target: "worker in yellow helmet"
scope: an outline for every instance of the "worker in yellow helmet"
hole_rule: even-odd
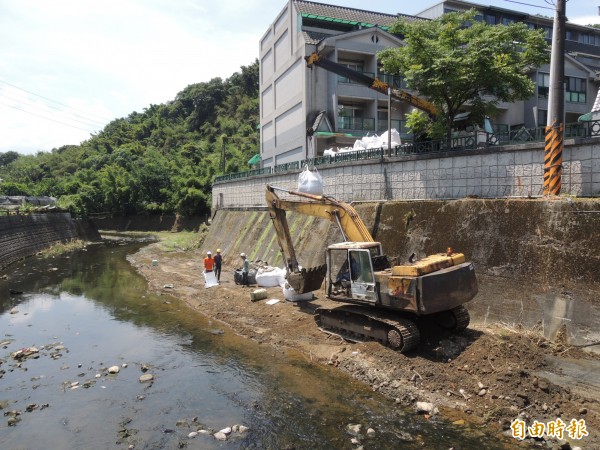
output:
[[[216,255],[214,257],[214,271],[218,282],[220,283],[220,278],[222,266],[222,260],[221,249],[217,249],[216,251]]]

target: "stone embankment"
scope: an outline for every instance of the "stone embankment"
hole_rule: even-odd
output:
[[[15,215],[0,216],[0,270],[23,258],[34,255],[38,252],[54,244],[67,242],[74,239],[91,240],[101,239],[98,233],[87,221],[74,220],[69,213],[60,213],[54,212],[43,214]]]

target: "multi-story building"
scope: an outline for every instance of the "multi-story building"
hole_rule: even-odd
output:
[[[579,117],[592,109],[598,90],[597,72],[600,71],[600,30],[567,22],[565,41],[565,123],[575,123]],[[471,8],[476,8],[480,14],[477,18],[491,25],[508,24],[518,22],[526,23],[530,28],[545,30],[547,42],[551,44],[554,18],[528,14],[493,6],[485,6],[463,1],[443,1],[421,12],[417,16],[428,19],[434,19],[446,13],[465,11]],[[550,65],[545,65],[530,74],[537,84],[537,94],[525,101],[514,104],[500,104],[495,121],[512,127],[522,125],[526,127],[543,126],[547,124],[548,97],[550,74]]]
[[[261,156],[263,168],[319,156],[326,148],[351,146],[355,140],[368,133],[379,134],[388,129],[388,123],[402,134],[404,130],[404,117],[413,107],[407,103],[395,103],[390,109],[387,96],[349,77],[315,66],[307,67],[306,58],[315,52],[340,65],[371,77],[377,77],[393,87],[404,89],[401,78],[382,74],[375,54],[384,48],[403,45],[400,38],[388,32],[390,26],[400,17],[410,20],[429,20],[448,12],[477,8],[481,19],[491,24],[507,24],[518,21],[527,23],[531,28],[545,28],[547,38],[551,40],[553,21],[551,17],[534,16],[496,7],[479,5],[462,1],[443,1],[415,16],[386,14],[299,0],[289,0],[260,41],[260,96]],[[600,69],[600,30],[568,23],[565,62],[566,89],[565,98],[566,123],[577,121],[578,117],[591,110],[597,92],[596,71]],[[549,66],[543,66],[530,74],[537,83],[537,94],[525,101],[498,105],[498,113],[493,122],[512,127],[545,125],[548,105]]]

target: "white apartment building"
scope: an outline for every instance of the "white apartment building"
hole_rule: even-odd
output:
[[[317,52],[328,60],[371,77],[378,77],[393,87],[404,89],[401,78],[382,75],[376,56],[377,52],[387,47],[402,45],[401,39],[386,30],[400,17],[412,20],[432,19],[450,11],[458,11],[476,7],[481,13],[480,19],[492,24],[506,24],[516,21],[524,22],[533,27],[545,29],[550,40],[553,18],[529,15],[506,9],[460,1],[443,1],[415,16],[386,14],[299,0],[289,0],[260,40],[260,153],[262,167],[269,167],[320,156],[326,148],[347,146],[366,134],[380,134],[388,129],[388,119],[393,127],[404,134],[404,115],[414,108],[407,103],[396,103],[389,109],[387,96],[349,78],[317,66],[307,67],[306,57]],[[576,122],[579,116],[591,111],[598,90],[596,73],[600,68],[600,30],[568,24],[565,65],[566,87],[565,99],[566,123]],[[494,122],[509,127],[546,125],[549,66],[543,66],[531,74],[538,87],[536,94],[526,101],[510,104],[500,104]]]

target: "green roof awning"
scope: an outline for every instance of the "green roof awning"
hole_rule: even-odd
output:
[[[588,112],[588,113],[582,115],[578,117],[578,122],[587,121],[591,121],[592,119],[592,112]]]
[[[260,154],[255,154],[253,157],[248,160],[248,164],[251,165],[257,164],[260,163],[261,159]]]

